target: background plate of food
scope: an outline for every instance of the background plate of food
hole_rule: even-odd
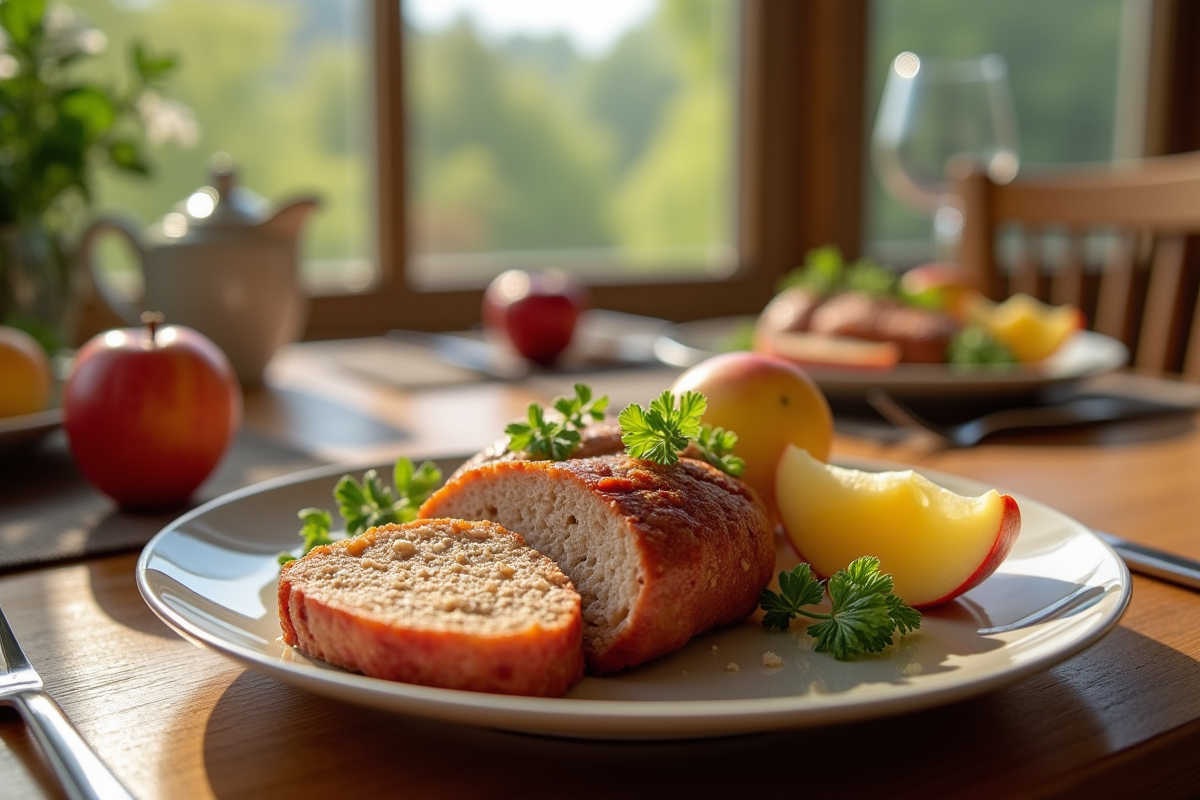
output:
[[[862,399],[867,389],[877,386],[898,399],[910,401],[984,398],[994,400],[1034,397],[1120,368],[1128,360],[1128,350],[1120,341],[1092,331],[1078,330],[1052,355],[1036,363],[1019,363],[960,367],[948,364],[889,363],[876,366],[839,365],[805,354],[804,334],[776,334],[780,346],[766,352],[774,352],[802,364],[832,402]],[[754,349],[756,316],[746,315],[693,321],[673,325],[656,341],[655,353],[662,362],[675,366],[690,367],[719,352]],[[825,342],[813,343],[809,352],[819,347],[852,349],[859,344],[828,336]]]
[[[144,549],[137,567],[137,584],[150,609],[181,635],[284,682],[369,707],[462,724],[577,738],[697,738],[848,722],[932,707],[995,690],[1051,667],[1096,642],[1116,624],[1129,601],[1131,586],[1128,570],[1114,552],[1086,527],[1041,503],[1021,496],[1022,532],[1009,556],[987,580],[950,602],[927,611],[919,629],[899,637],[886,650],[840,661],[816,649],[802,626],[783,631],[763,627],[759,611],[742,621],[702,633],[679,649],[640,666],[605,677],[586,676],[561,697],[531,697],[436,688],[368,677],[333,667],[283,643],[278,609],[279,553],[297,548],[298,510],[325,503],[347,467],[325,467],[249,487],[200,506],[169,524]],[[966,479],[930,472],[928,478],[956,492],[980,494],[991,488]],[[778,536],[777,569],[797,564],[793,550]],[[892,468],[876,462],[848,462],[863,470]],[[458,458],[438,465],[447,475],[462,461]]]
[[[1114,370],[1127,363],[1129,352],[1122,342],[1086,329],[1084,313],[1073,305],[1051,305],[1019,292],[997,303],[971,289],[956,266],[931,263],[900,273],[865,258],[846,264],[835,247],[811,250],[804,265],[785,277],[774,297],[759,314],[680,323],[665,331],[655,344],[656,357],[667,364],[689,367],[716,353],[741,349],[774,354],[804,366],[833,403],[861,400],[868,388],[879,387],[897,399],[913,402],[933,400],[985,400],[998,403],[1035,399],[1051,390]]]

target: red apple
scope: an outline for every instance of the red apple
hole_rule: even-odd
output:
[[[959,495],[910,470],[869,472],[826,464],[793,445],[786,446],[776,472],[778,506],[788,538],[800,556],[817,574],[828,577],[861,555],[879,557],[881,571],[893,575],[895,594],[914,607],[928,607],[944,603],[978,585],[995,571],[1013,548],[1021,527],[1021,514],[1015,498],[990,490],[977,497]]]
[[[537,271],[509,270],[496,277],[485,291],[482,310],[485,327],[502,335],[524,358],[544,366],[551,365],[570,344],[579,316],[589,306],[587,289],[569,274],[559,270]]]
[[[168,507],[184,503],[216,467],[240,425],[242,409],[241,390],[229,360],[213,342],[193,329],[181,326],[157,326],[162,317],[150,318],[145,328],[114,329],[94,336],[79,350],[63,391],[64,426],[73,456],[87,480],[126,509]]]

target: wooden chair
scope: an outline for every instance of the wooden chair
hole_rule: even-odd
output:
[[[1200,234],[1200,151],[1100,166],[1084,166],[1020,175],[1008,184],[995,184],[979,166],[965,161],[950,165],[951,186],[964,214],[959,260],[977,288],[995,300],[1022,291],[1053,303],[1073,303],[1083,309],[1092,329],[1123,341],[1130,349],[1133,369],[1148,372],[1176,372],[1200,382],[1200,237],[1189,246],[1189,234]]]

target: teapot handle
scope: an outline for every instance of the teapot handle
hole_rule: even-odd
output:
[[[144,295],[131,301],[119,295],[113,288],[102,271],[97,267],[93,252],[96,244],[102,234],[110,232],[115,233],[125,238],[138,256],[139,268],[144,276],[146,253],[140,241],[138,233],[130,222],[114,217],[101,217],[92,222],[82,235],[77,250],[77,256],[88,273],[101,298],[108,307],[129,325],[140,326],[144,303]]]

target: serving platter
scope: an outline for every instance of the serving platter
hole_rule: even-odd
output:
[[[563,698],[530,698],[440,689],[386,681],[342,671],[282,644],[276,607],[277,555],[299,545],[297,510],[312,506],[332,507],[332,487],[347,468],[322,468],[259,484],[215,499],[172,521],[147,544],[137,564],[137,584],[150,609],[182,636],[280,680],[322,694],[380,709],[457,723],[576,738],[696,738],[848,722],[927,708],[995,690],[1053,666],[1096,642],[1117,623],[1130,598],[1129,570],[1109,547],[1082,524],[1030,498],[1018,496],[1024,524],[1014,550],[994,576],[953,602],[927,612],[920,630],[900,638],[885,652],[842,662],[812,650],[812,642],[800,626],[786,632],[764,630],[755,618],[698,636],[680,651],[614,677],[586,677]],[[991,488],[967,479],[921,470],[927,477],[962,494],[979,494]],[[901,465],[851,459],[840,463],[865,469],[895,469]],[[797,562],[789,547],[780,541],[777,567],[787,569]],[[779,656],[782,665],[772,667],[768,652]],[[385,475],[391,464],[374,466]]]
[[[897,399],[908,401],[986,399],[994,402],[1007,397],[1032,396],[1116,370],[1127,362],[1129,354],[1124,344],[1114,338],[1082,329],[1050,357],[1039,363],[967,370],[934,364],[899,364],[887,369],[837,368],[807,365],[806,370],[832,401],[861,399],[869,388],[878,387]],[[665,331],[655,343],[655,353],[662,362],[675,366],[689,367],[714,354],[735,348],[738,342],[745,340],[756,319],[752,316],[731,316],[676,324]]]

